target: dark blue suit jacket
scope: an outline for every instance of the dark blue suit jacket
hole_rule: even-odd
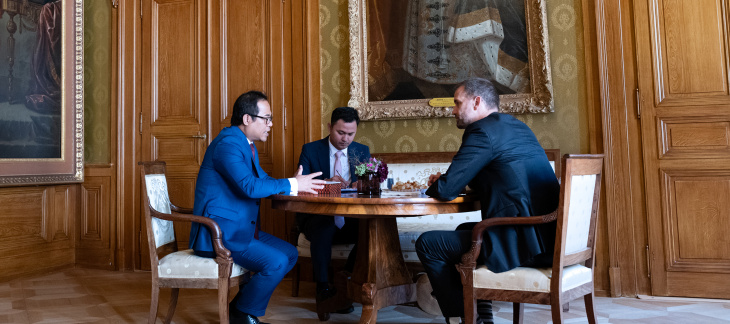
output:
[[[321,179],[327,179],[333,177],[330,175],[329,152],[329,135],[323,139],[305,144],[302,148],[298,165],[303,166],[303,174],[308,174],[321,171],[322,175],[316,178]],[[357,180],[355,172],[355,167],[359,164],[369,159],[370,155],[369,147],[365,145],[356,142],[352,142],[348,147],[348,160],[350,168],[350,181],[353,182]],[[301,230],[305,224],[313,214],[301,214],[301,213],[296,215],[296,221]]]
[[[536,216],[552,213],[559,205],[559,184],[542,148],[530,128],[522,122],[507,114],[494,113],[467,126],[462,138],[462,143],[449,168],[427,191],[427,195],[444,200],[451,200],[457,197],[467,184],[480,196],[482,218],[528,216]],[[503,272],[522,265],[550,265],[552,260],[556,230],[554,222],[543,225],[535,226],[501,226],[488,229],[484,237],[484,244],[482,248],[482,258],[489,269],[494,272]]]
[[[238,127],[232,126],[223,129],[207,149],[197,178],[194,208],[194,214],[208,217],[216,221],[223,231],[223,245],[231,251],[245,251],[253,237],[259,214],[260,199],[274,194],[290,192],[291,188],[288,179],[273,179],[260,167],[258,154],[253,156],[246,137]],[[210,234],[206,227],[194,222],[191,229],[189,247],[197,251],[213,251]]]
[[[305,144],[302,148],[299,160],[299,165],[303,166],[303,174],[309,174],[313,172],[321,171],[322,175],[317,179],[327,179],[333,177],[330,175],[329,152],[329,135],[323,139]],[[356,142],[352,142],[348,147],[348,160],[350,168],[351,183],[357,180],[355,173],[355,166],[369,159],[370,155],[369,147],[365,145]]]

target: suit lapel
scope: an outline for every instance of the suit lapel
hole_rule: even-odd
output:
[[[250,145],[247,138],[243,132],[238,129],[232,130],[235,134],[243,139],[244,146],[243,150],[251,153],[255,153],[251,155],[252,167],[252,172],[256,177],[260,177],[260,167],[258,162],[256,145],[254,143],[254,152],[251,152]]]
[[[357,162],[357,158],[350,158],[353,157],[357,157],[359,152],[357,150],[354,145],[351,144],[348,149],[348,164],[350,168],[350,177],[351,177],[350,181],[353,182],[357,180],[357,177],[355,173],[355,167]]]
[[[322,171],[322,175],[323,179],[328,179],[332,177],[330,173],[330,169],[329,144],[329,136],[321,140],[320,151],[317,155],[319,162],[319,167]]]
[[[254,145],[254,150],[252,158],[252,166],[253,174],[258,178],[260,178],[260,174],[259,169],[260,168],[258,158],[257,150],[255,147],[255,143]]]

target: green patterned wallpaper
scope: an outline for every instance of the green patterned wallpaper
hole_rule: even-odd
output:
[[[588,151],[587,113],[584,108],[586,100],[585,89],[585,69],[582,28],[581,0],[549,0],[547,4],[547,15],[554,94],[555,113],[545,114],[528,114],[515,116],[531,127],[544,148],[560,148],[562,153],[583,153]],[[326,135],[331,112],[335,107],[347,105],[349,98],[349,88],[348,17],[346,0],[320,0],[321,75],[322,95],[322,115],[323,135]],[[370,121],[361,123],[357,136],[356,141],[369,145],[372,152],[380,153],[391,152],[415,152],[456,151],[460,145],[462,131],[456,128],[453,118],[435,118],[431,119],[407,120]]]
[[[111,129],[110,121],[111,111],[111,43],[111,1],[87,0],[84,3],[84,134],[85,163],[111,163],[110,143]]]

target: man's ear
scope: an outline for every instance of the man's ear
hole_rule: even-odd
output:
[[[246,126],[250,125],[251,119],[250,115],[244,114],[242,118],[242,124]]]
[[[475,96],[474,99],[475,101],[474,110],[477,110],[481,103],[481,97],[479,96]]]

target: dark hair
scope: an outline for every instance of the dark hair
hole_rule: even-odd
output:
[[[494,108],[498,109],[500,102],[499,95],[496,88],[489,80],[481,78],[470,78],[460,83],[458,87],[464,86],[463,91],[468,95],[474,97],[478,96],[482,98],[488,108]]]
[[[233,106],[233,110],[231,120],[231,126],[240,126],[243,122],[243,116],[247,114],[250,115],[255,120],[256,117],[253,117],[253,115],[259,115],[259,110],[257,105],[259,101],[264,100],[268,100],[267,96],[263,93],[259,91],[253,91],[249,91],[239,96],[235,102]]]
[[[348,123],[355,121],[357,126],[359,125],[360,119],[357,110],[351,107],[339,107],[334,109],[331,115],[331,125],[333,125],[339,120],[343,120],[343,122]]]

